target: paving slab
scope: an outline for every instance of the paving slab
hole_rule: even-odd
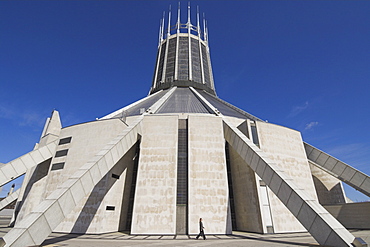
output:
[[[274,234],[261,234],[235,231],[231,235],[216,235],[206,234],[207,240],[200,239],[196,240],[195,235],[191,235],[190,238],[186,235],[177,235],[176,239],[170,235],[130,235],[121,232],[102,234],[73,234],[53,233],[45,240],[41,246],[50,247],[95,247],[108,246],[112,247],[131,246],[166,246],[170,247],[175,246],[202,246],[223,247],[227,246],[254,247],[275,247],[320,246],[307,232],[296,233]],[[368,243],[370,242],[370,230],[349,230],[353,235],[361,238]],[[9,217],[5,218],[0,216],[0,237],[4,236],[11,228],[8,227]]]

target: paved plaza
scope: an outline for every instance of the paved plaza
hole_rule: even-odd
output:
[[[119,232],[96,235],[88,235],[66,234],[52,233],[44,242],[41,246],[54,247],[62,247],[66,246],[81,247],[93,247],[108,246],[112,247],[125,246],[218,246],[222,247],[231,246],[248,246],[252,247],[271,246],[319,246],[315,240],[307,233],[272,234],[261,234],[233,231],[233,235],[206,235],[208,240],[196,240],[194,236],[181,235],[173,236],[160,235],[156,236],[150,235],[130,235]],[[7,227],[11,217],[8,216],[0,216],[0,237],[5,235],[11,228]],[[370,242],[370,230],[357,230],[352,232],[353,236],[360,237],[368,243]]]

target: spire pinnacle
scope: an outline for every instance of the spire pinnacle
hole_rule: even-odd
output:
[[[191,29],[191,25],[190,10],[190,2],[188,2],[188,22],[187,20],[188,33],[190,33]]]
[[[160,25],[158,42],[158,46],[160,45],[163,40],[163,32],[164,20],[165,12],[163,12],[163,16],[160,20]]]
[[[180,1],[178,4],[178,13],[176,26],[177,30],[177,33],[180,33],[180,24],[181,26],[180,17]]]
[[[208,37],[206,24],[207,24],[205,19],[205,15],[203,12],[203,31],[204,29],[203,33],[203,37],[204,41],[208,43]]]
[[[171,4],[169,7],[168,23],[167,38],[169,38],[170,34],[171,24],[170,26],[171,20]]]
[[[190,13],[190,2],[188,2],[188,19],[187,24],[188,22],[189,26],[191,25],[191,21],[190,18],[191,20]]]
[[[163,41],[164,27],[165,13],[166,12],[163,12],[162,23],[161,38],[161,43]]]
[[[199,38],[201,35],[200,25],[199,14],[199,6],[197,6],[197,28]]]

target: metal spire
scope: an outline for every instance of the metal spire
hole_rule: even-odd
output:
[[[199,6],[197,6],[197,27],[198,35],[199,39],[201,35],[200,25],[199,14]]]
[[[178,12],[177,23],[176,27],[177,25],[177,33],[181,32],[180,31],[180,24],[181,26],[180,19],[180,1],[178,4]]]
[[[171,25],[170,27],[171,17],[171,6],[170,4],[169,10],[168,25],[167,35],[167,39],[168,39],[170,35],[170,31]]]
[[[190,2],[188,2],[188,22],[187,20],[188,32],[190,33],[191,26],[190,13]]]
[[[158,46],[160,45],[163,40],[163,32],[164,20],[165,12],[163,12],[163,16],[160,20],[160,25],[158,42]]]
[[[161,38],[161,43],[163,40],[164,30],[164,26],[165,12],[163,12],[162,23]]]
[[[188,2],[188,22],[190,25],[191,20],[190,22],[190,2]]]
[[[162,19],[160,19],[160,25],[158,37],[158,47],[160,45],[161,41],[161,32],[162,26],[161,28]]]
[[[205,42],[206,40],[206,34],[207,36],[206,29],[205,15],[203,12],[203,30],[204,28],[203,34],[203,38]]]
[[[208,46],[208,34],[209,36],[208,31],[208,23],[206,20],[206,42]]]

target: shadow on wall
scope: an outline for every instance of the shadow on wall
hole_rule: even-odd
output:
[[[127,162],[128,159],[132,161],[135,154],[136,153],[131,151],[135,150],[137,145],[134,145],[115,165],[98,183],[93,189],[89,196],[78,217],[70,233],[77,234],[82,234],[86,233],[98,210],[104,198],[108,192],[117,181],[118,179],[112,177],[111,174],[113,170],[115,174],[121,176],[122,174],[132,162]],[[124,199],[127,196],[123,195]],[[127,190],[124,190],[126,194]]]
[[[312,176],[316,190],[320,205],[328,205],[346,203],[340,182],[339,182],[333,187],[329,190],[327,188],[316,176]]]
[[[51,162],[51,158],[37,165],[33,171],[31,170],[32,174],[26,187],[23,195],[22,198],[19,198],[15,206],[14,215],[14,221],[10,222],[9,226],[13,227],[17,219],[18,215],[32,188],[34,184],[42,179],[47,176],[50,166]]]

